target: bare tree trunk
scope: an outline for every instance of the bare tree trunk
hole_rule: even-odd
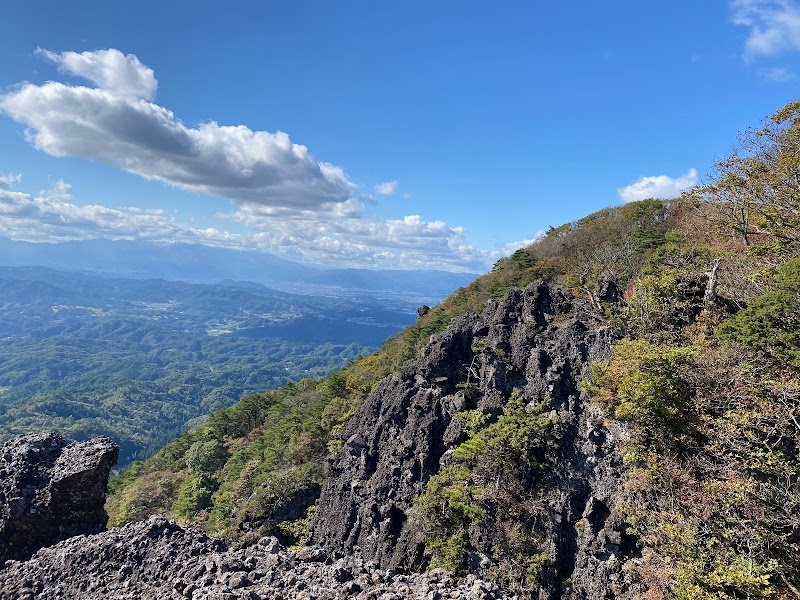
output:
[[[595,293],[592,292],[588,287],[584,286],[582,289],[587,295],[594,309],[598,311],[598,312],[602,312],[602,306],[600,302]]]
[[[718,275],[717,275],[720,259],[715,259],[712,267],[708,275],[708,279],[704,293],[703,302],[704,308],[715,302],[717,297],[716,293],[716,289],[718,281]]]
[[[750,245],[749,236],[749,210],[747,210],[743,207],[741,210],[741,221],[743,225],[743,236],[745,244],[748,246]]]

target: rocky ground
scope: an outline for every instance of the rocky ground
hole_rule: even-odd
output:
[[[506,597],[496,586],[471,576],[457,581],[441,570],[411,575],[377,569],[374,563],[351,557],[335,560],[319,547],[305,547],[295,551],[286,550],[272,537],[262,538],[257,544],[241,548],[228,548],[222,541],[209,538],[199,531],[184,528],[160,516],[98,534],[77,536],[40,550],[27,562],[9,561],[0,571],[0,600],[64,599],[73,600],[164,598],[270,600],[295,599],[318,600],[343,598],[392,600],[404,598],[484,600]]]
[[[106,437],[71,444],[55,433],[22,435],[0,446],[0,600],[36,600],[159,599],[163,598],[268,600],[297,599],[317,600],[347,598],[385,600],[405,598],[482,600],[504,597],[496,585],[471,577],[458,581],[441,571],[411,575],[377,568],[377,564],[358,557],[335,558],[320,547],[305,547],[293,552],[281,546],[276,539],[268,536],[249,546],[229,547],[221,540],[209,538],[201,531],[182,527],[160,516],[104,532],[107,518],[103,506],[109,471],[117,457],[118,447]]]

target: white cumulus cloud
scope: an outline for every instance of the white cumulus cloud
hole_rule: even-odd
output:
[[[744,55],[748,58],[753,58],[759,56],[773,56],[784,52],[800,50],[800,4],[792,0],[731,0],[730,4],[732,9],[734,23],[749,28],[749,34],[746,42]]]
[[[172,239],[181,229],[173,217],[168,216],[163,210],[145,210],[134,208],[118,210],[99,205],[78,205],[70,202],[69,186],[60,180],[52,189],[42,192],[36,196],[24,193],[0,189],[0,231],[9,238],[35,242],[56,242],[91,239],[101,237],[112,239],[127,239],[164,240]]]
[[[363,217],[360,204],[354,202],[339,212],[321,220],[313,211],[277,215],[270,207],[249,203],[239,206],[235,211],[218,215],[216,226],[199,228],[188,225],[175,214],[162,209],[112,208],[99,204],[83,205],[73,199],[71,185],[59,180],[51,188],[36,195],[0,187],[0,231],[4,236],[19,240],[50,243],[101,238],[116,240],[139,240],[162,243],[183,242],[233,249],[267,252],[287,259],[335,267],[352,267],[386,269],[437,269],[466,272],[484,271],[504,252],[480,250],[467,242],[463,228],[451,226],[441,221],[427,221],[418,215],[386,220]],[[242,231],[233,231],[225,223],[238,225]]]
[[[396,194],[399,182],[396,180],[386,182],[375,185],[374,189],[376,193],[387,196],[391,196]]]
[[[82,77],[96,84],[99,88],[125,96],[139,97],[148,100],[154,100],[158,84],[153,70],[142,64],[136,56],[131,54],[125,55],[117,49],[90,51],[79,53],[70,51],[59,53],[39,48],[36,53],[57,64],[60,70]]]
[[[6,175],[0,175],[0,189],[10,189],[14,187],[18,183],[21,181],[21,174],[10,174]]]
[[[134,55],[125,56],[115,49],[93,52],[57,54],[41,51],[65,69],[88,78],[99,86],[94,88],[51,82],[40,85],[27,83],[0,97],[0,110],[27,127],[27,139],[37,148],[51,155],[78,157],[106,162],[132,173],[190,191],[225,197],[237,203],[257,203],[285,212],[307,210],[330,211],[349,200],[355,187],[341,168],[315,159],[305,146],[293,143],[285,132],[254,131],[245,126],[223,126],[211,121],[189,128],[168,109],[148,101],[147,95],[155,92],[156,82],[151,70],[143,66]]]
[[[622,201],[626,203],[651,198],[663,199],[676,198],[684,191],[697,184],[697,170],[691,167],[685,174],[675,178],[664,175],[641,177],[633,183],[617,189],[617,193]]]
[[[418,215],[411,215],[398,219],[381,220],[355,216],[322,221],[311,219],[296,218],[275,220],[252,205],[243,205],[236,212],[218,215],[221,219],[233,221],[259,233],[254,234],[263,250],[291,259],[333,266],[358,266],[376,268],[391,268],[440,269],[456,271],[482,271],[503,254],[481,250],[466,242],[464,228],[451,226],[441,220],[427,221]]]

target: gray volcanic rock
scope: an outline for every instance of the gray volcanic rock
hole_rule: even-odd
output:
[[[272,537],[263,538],[256,544],[243,548],[228,548],[222,541],[209,538],[199,531],[182,527],[161,517],[151,517],[148,521],[131,524],[95,535],[75,537],[39,551],[29,561],[13,563],[0,572],[0,600],[65,600],[190,598],[194,600],[218,599],[269,600],[295,599],[330,600],[347,597],[357,599],[447,598],[467,600],[487,600],[506,597],[496,586],[472,576],[458,581],[441,571],[414,575],[378,570],[375,565],[355,556],[333,561],[321,548],[303,548],[295,552],[287,551]]]
[[[104,530],[108,519],[104,508],[106,489],[110,470],[117,460],[119,449],[109,438],[101,437],[84,442],[68,444],[58,433],[22,435],[9,441],[0,448],[0,564],[9,559],[26,559],[38,549],[79,534],[96,533]]]
[[[377,565],[354,555],[335,561],[320,547],[305,547],[293,553],[284,549],[275,538],[263,538],[249,547],[229,548],[223,541],[209,538],[198,530],[186,529],[160,516],[105,532],[107,517],[103,509],[108,474],[117,457],[118,447],[105,437],[71,445],[56,434],[18,436],[0,448],[0,548],[4,554],[4,568],[0,568],[0,600],[74,600],[163,598],[273,600],[296,598],[327,600],[349,597],[365,600],[411,598],[449,598],[467,600],[487,600],[505,597],[496,585],[473,577],[457,581],[442,571],[410,576],[377,569]]]
[[[616,508],[623,496],[624,466],[617,448],[624,431],[612,431],[603,426],[601,415],[583,398],[578,383],[590,373],[591,362],[611,356],[612,332],[589,304],[539,282],[510,292],[498,302],[491,301],[481,315],[467,314],[454,319],[442,334],[433,336],[430,343],[399,376],[384,379],[342,431],[343,447],[332,460],[309,532],[309,540],[342,557],[358,549],[365,558],[377,561],[383,568],[424,569],[428,562],[423,525],[413,509],[414,498],[423,492],[429,479],[446,466],[453,449],[463,438],[457,412],[477,408],[497,414],[515,390],[532,406],[544,401],[551,414],[558,417],[554,441],[545,458],[549,467],[524,491],[538,520],[526,525],[535,529],[549,558],[541,576],[540,599],[575,598],[594,600],[635,596],[642,591],[631,568],[636,549],[635,541],[625,534],[625,523]],[[490,531],[474,525],[469,532],[474,571],[489,574],[494,562]]]

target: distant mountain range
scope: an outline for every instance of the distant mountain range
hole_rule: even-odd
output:
[[[466,285],[477,276],[473,273],[456,273],[432,270],[398,270],[328,269],[305,265],[264,253],[215,248],[199,244],[178,243],[167,245],[160,245],[137,241],[114,241],[103,239],[65,242],[56,244],[21,242],[0,236],[0,266],[42,266],[56,269],[134,278],[158,278],[195,283],[234,282],[244,288],[249,282],[266,283],[298,283],[380,291],[401,291],[439,299],[449,294],[452,290]]]
[[[285,385],[289,381],[324,375],[375,349],[387,338],[415,321],[418,295],[384,291],[340,290],[305,284],[305,295],[290,294],[257,283],[237,282],[207,284],[60,271],[45,267],[0,267],[0,444],[19,432],[57,429],[72,438],[85,439],[100,434],[112,436],[121,447],[120,465],[146,456],[184,431],[204,415],[231,404],[248,395]],[[327,293],[314,296],[317,289]]]
[[[327,269],[295,263],[266,254],[186,244],[158,245],[135,241],[90,240],[52,244],[19,242],[0,236],[0,443],[17,433],[40,429],[57,429],[78,440],[99,434],[112,435],[122,448],[120,464],[144,457],[191,426],[194,420],[249,395],[305,378],[321,376],[371,351],[415,319],[420,304],[436,304],[453,289],[469,284],[474,275],[434,271],[374,271],[354,269]]]

